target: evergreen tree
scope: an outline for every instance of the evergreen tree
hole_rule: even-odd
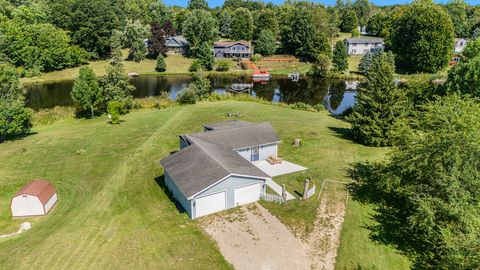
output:
[[[397,55],[398,64],[414,72],[435,72],[447,66],[451,59],[452,50],[454,43],[454,30],[453,25],[449,16],[442,8],[429,1],[417,1],[408,7],[397,21],[389,42],[392,51]]]
[[[253,34],[253,19],[251,14],[249,10],[245,8],[239,8],[234,11],[232,15],[232,19],[230,37],[235,40],[252,40]]]
[[[370,51],[363,55],[361,59],[358,67],[359,71],[365,74],[369,71],[373,63],[374,59],[385,53],[383,48],[377,48]],[[389,52],[387,53],[386,53],[391,64],[395,66],[395,61],[393,53]]]
[[[110,64],[114,66],[123,66],[122,44],[122,36],[123,36],[122,32],[118,31],[119,30],[114,30],[111,37],[111,47],[110,51],[111,53]]]
[[[347,119],[352,125],[352,133],[354,138],[361,143],[371,146],[386,146],[394,143],[397,122],[401,119],[404,114],[405,107],[403,94],[399,91],[394,80],[394,67],[391,63],[387,54],[382,54],[374,59],[371,68],[366,75],[367,79],[365,85],[361,88],[356,97],[356,103],[351,114]]]
[[[231,28],[232,18],[231,14],[229,10],[223,10],[220,16],[221,16],[221,20],[220,18],[221,23],[220,30],[222,37],[229,37],[231,32]]]
[[[269,29],[267,29],[261,31],[258,39],[255,46],[255,52],[264,55],[270,55],[275,53],[277,47],[274,33]]]
[[[157,60],[156,63],[156,71],[161,72],[167,71],[166,70],[167,66],[166,65],[164,57],[162,54],[158,54]]]
[[[94,117],[95,111],[97,111],[102,103],[102,92],[100,87],[99,87],[97,78],[95,74],[91,68],[85,66],[80,68],[79,75],[75,80],[73,88],[71,92],[71,96],[74,102],[81,106],[83,110],[89,110],[92,117]]]
[[[348,59],[347,48],[344,41],[337,41],[335,48],[333,52],[333,64],[336,70],[340,71],[344,71],[348,69]]]
[[[214,65],[214,56],[211,47],[208,43],[204,42],[201,47],[200,47],[197,55],[198,59],[203,67],[207,70],[212,70]]]

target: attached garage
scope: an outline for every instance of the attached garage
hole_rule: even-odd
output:
[[[45,180],[34,180],[26,185],[19,191],[15,195],[11,200],[11,204],[10,204],[12,216],[15,217],[20,217],[37,216],[46,215],[52,208],[56,203],[58,199],[55,187],[49,182]]]
[[[196,198],[194,204],[194,205],[196,212],[196,218],[217,212],[222,211],[226,209],[226,193],[227,192],[224,191],[220,192]]]
[[[179,202],[190,217],[194,219],[241,205],[258,201],[265,187],[266,180],[270,177],[230,148],[225,146],[204,141],[199,139],[191,138],[190,145],[171,155],[161,161],[164,171],[165,184],[177,202]]]
[[[248,186],[239,187],[234,189],[234,205],[237,206],[252,203],[257,201],[260,199],[260,195],[262,191],[262,183],[254,183],[256,184],[246,185]]]

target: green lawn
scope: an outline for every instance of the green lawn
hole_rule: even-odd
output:
[[[349,124],[332,117],[326,112],[316,113],[292,110],[284,107],[245,102],[226,101],[171,108],[162,110],[145,110],[133,112],[123,117],[124,121],[120,126],[110,126],[104,116],[92,120],[70,119],[50,125],[36,127],[33,134],[20,140],[0,144],[0,234],[16,231],[24,219],[12,220],[8,209],[11,196],[28,181],[35,178],[44,178],[53,182],[58,189],[59,202],[47,217],[25,219],[33,223],[33,229],[11,239],[0,239],[0,269],[74,269],[97,268],[120,269],[131,268],[166,269],[230,269],[213,242],[199,227],[198,223],[179,213],[162,188],[162,170],[157,161],[179,147],[177,134],[199,131],[202,123],[225,120],[226,112],[241,112],[245,121],[270,121],[283,140],[279,154],[288,160],[310,168],[309,172],[274,179],[286,185],[289,192],[301,191],[303,178],[311,176],[318,189],[324,179],[345,180],[345,168],[353,161],[381,158],[385,150],[361,146],[344,137]],[[406,260],[391,249],[371,243],[363,226],[369,219],[369,208],[349,201],[345,225],[343,229],[338,265],[344,267],[359,264],[381,266],[385,265],[400,266],[392,269],[407,269]],[[285,205],[265,204],[267,208],[280,218],[286,225],[300,233],[306,233],[311,230],[318,202],[315,196],[305,202],[298,200]],[[303,138],[304,145],[295,149],[290,143],[296,138]]]

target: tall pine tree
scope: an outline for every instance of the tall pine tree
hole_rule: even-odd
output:
[[[371,146],[385,146],[392,145],[396,136],[395,132],[398,122],[405,114],[405,100],[404,96],[397,86],[394,80],[394,65],[391,63],[390,58],[387,54],[383,53],[373,60],[372,66],[366,75],[367,79],[365,85],[362,86],[356,98],[356,103],[351,114],[347,119],[352,125],[352,133],[354,138],[361,143]]]
[[[333,64],[336,70],[340,71],[344,71],[348,69],[348,61],[347,48],[344,42],[345,41],[338,41],[335,46],[335,48],[333,54]]]

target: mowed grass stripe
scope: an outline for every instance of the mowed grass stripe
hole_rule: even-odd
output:
[[[84,209],[84,215],[76,217],[72,222],[81,224],[87,219],[91,219],[94,223],[89,225],[88,231],[87,235],[82,235],[79,242],[77,242],[75,250],[64,249],[49,253],[51,259],[46,261],[45,265],[41,264],[37,266],[41,268],[49,266],[62,267],[66,269],[73,267],[72,263],[75,263],[80,269],[95,262],[94,257],[98,252],[92,253],[91,250],[97,250],[99,241],[106,229],[110,227],[113,218],[106,222],[105,221],[108,217],[108,210],[111,205],[112,198],[111,194],[116,194],[120,186],[124,184],[128,173],[128,167],[133,161],[136,156],[140,152],[156,138],[167,131],[175,124],[181,121],[182,115],[182,111],[178,111],[172,116],[161,126],[149,137],[145,141],[129,154],[125,155],[125,160],[121,162],[115,173],[114,173],[103,189]],[[77,259],[83,253],[91,254],[83,259],[81,265],[79,265]],[[56,258],[65,258],[69,258],[67,262],[56,260]],[[60,254],[55,253],[60,251]]]
[[[154,142],[158,140],[160,136],[164,136],[170,131],[174,131],[176,126],[181,125],[185,119],[189,117],[189,112],[184,109],[178,112],[162,126],[151,136],[141,145],[137,148],[133,156],[129,157],[124,161],[121,172],[117,177],[118,180],[121,181],[117,187],[117,189],[124,184],[129,174],[127,171],[128,165],[138,162],[145,162],[145,153],[147,152],[146,148],[151,147]],[[108,258],[108,245],[104,244],[97,247],[98,251],[90,255],[95,255],[84,260],[80,268],[84,268],[82,266],[86,266],[85,269],[91,268],[93,264],[103,258]],[[91,245],[95,244],[100,236],[100,233],[110,226],[113,221],[113,218],[108,224],[108,226],[104,226],[102,231],[97,231],[96,238],[92,241],[90,241]],[[110,265],[110,261],[107,261],[106,265]],[[140,219],[133,219],[138,222]]]

